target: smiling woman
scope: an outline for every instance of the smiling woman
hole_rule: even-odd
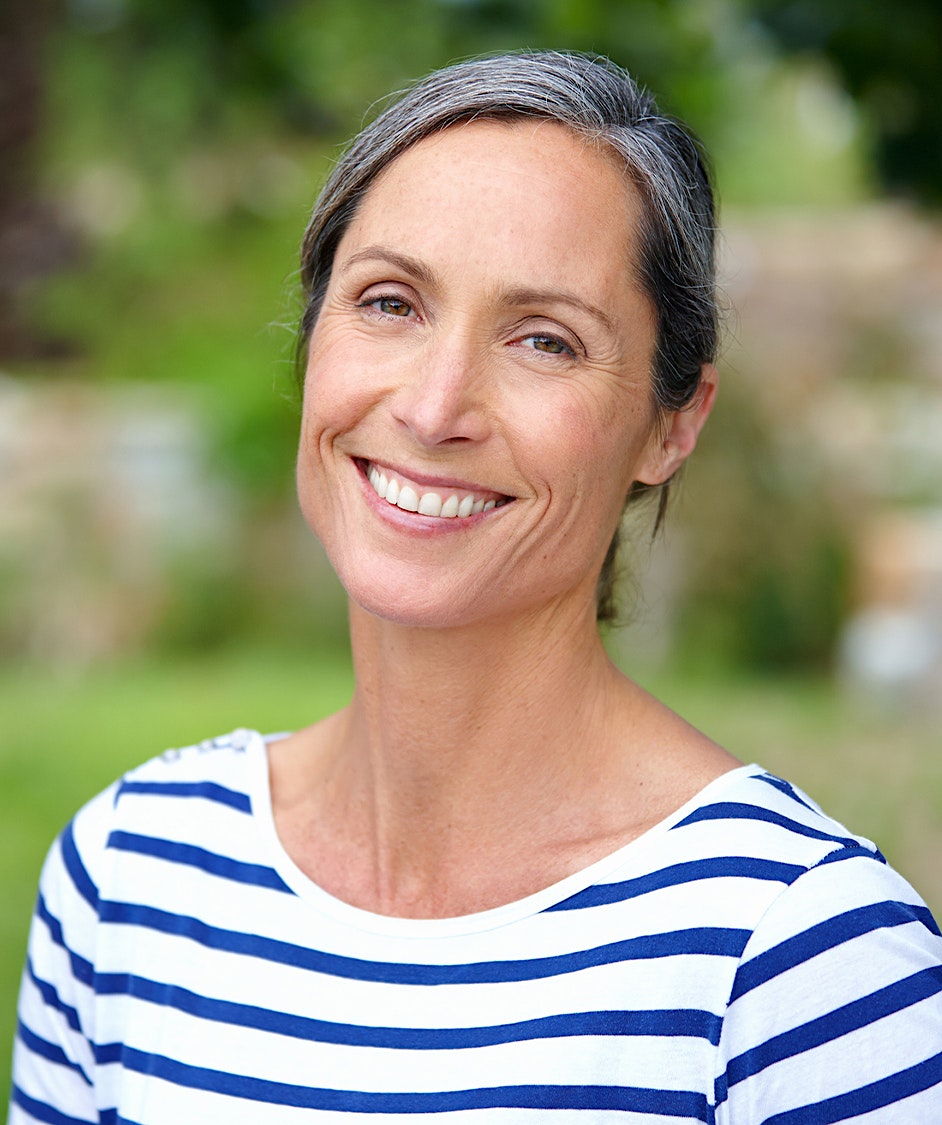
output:
[[[596,630],[618,525],[626,501],[666,484],[693,450],[716,394],[712,190],[696,143],[606,60],[541,52],[476,60],[430,76],[365,130],[338,164],[316,206],[301,252],[308,302],[299,335],[305,394],[297,471],[301,508],[348,590],[356,688],[345,710],[288,736],[239,731],[147,763],[82,810],[52,850],[44,872],[23,987],[11,1122],[84,1122],[412,1120],[607,1122],[813,1123],[929,1121],[942,1117],[942,938],[926,907],[869,842],[851,835],[784,781],[738,761],[622,675],[608,661]]]
[[[636,279],[639,198],[608,150],[551,121],[474,121],[455,126],[414,144],[377,178],[341,239],[310,338],[298,473],[302,509],[324,545],[355,604],[380,617],[423,626],[510,621],[552,601],[558,624],[591,608],[599,573],[632,484],[661,485],[690,451],[713,398],[709,372],[693,407],[667,415],[660,426],[650,380],[657,324],[650,299]],[[387,478],[383,504],[372,502],[366,483]],[[450,501],[458,522],[441,518],[441,507]],[[364,494],[377,519],[361,519]]]

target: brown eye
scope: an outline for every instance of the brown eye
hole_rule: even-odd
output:
[[[574,354],[571,348],[563,341],[554,336],[544,335],[531,335],[526,338],[527,345],[535,350],[554,355]]]
[[[392,297],[381,297],[372,302],[378,310],[387,315],[399,317],[405,317],[409,315],[412,310],[410,305],[406,302],[398,298]]]

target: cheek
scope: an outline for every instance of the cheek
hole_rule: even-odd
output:
[[[317,328],[311,342],[304,385],[301,434],[303,443],[320,442],[327,436],[350,429],[377,398],[376,377],[364,364],[355,339],[347,332]]]
[[[353,405],[350,400],[349,387],[353,381],[343,378],[344,364],[339,350],[323,347],[323,341],[315,337],[310,345],[304,383],[297,466],[297,486],[302,509],[311,523],[310,513],[320,504],[319,494],[323,491],[324,458],[335,435],[349,428]]]
[[[651,436],[652,424],[647,411],[640,406],[633,390],[613,393],[610,386],[597,389],[581,388],[559,398],[547,415],[541,415],[548,451],[555,442],[557,468],[569,465],[573,480],[580,482],[580,491],[591,490],[603,504],[613,501],[621,506],[633,481]]]
[[[318,529],[315,525],[317,513],[322,512],[329,495],[324,478],[322,458],[319,454],[320,446],[319,438],[320,428],[311,411],[309,391],[306,387],[296,467],[296,486],[300,509],[310,527],[319,535]]]
[[[302,432],[309,436],[311,429],[319,425],[328,424],[330,419],[349,410],[349,393],[356,385],[355,379],[343,379],[343,372],[348,369],[341,350],[312,346],[305,375],[302,422]]]

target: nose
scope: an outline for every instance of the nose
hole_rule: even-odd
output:
[[[420,356],[414,357],[415,364],[404,377],[393,406],[396,419],[409,430],[415,440],[422,446],[432,447],[455,442],[480,441],[488,434],[490,423],[490,406],[487,393],[486,363],[469,342],[453,341],[446,345],[430,343]]]

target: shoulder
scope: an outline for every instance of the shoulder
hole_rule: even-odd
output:
[[[734,848],[757,858],[785,863],[791,867],[793,877],[831,857],[838,859],[850,854],[861,854],[883,864],[883,858],[874,843],[855,834],[827,814],[810,798],[794,785],[755,766],[741,769],[720,779],[706,790],[689,811],[683,810],[671,830],[684,835],[687,843],[706,853]]]
[[[893,1120],[894,1105],[911,1098],[915,1120],[929,1120],[939,1108],[942,1068],[942,937],[932,915],[912,887],[886,863],[874,844],[845,830],[797,789],[759,771],[734,783],[722,799],[695,809],[687,825],[713,825],[761,864],[780,865],[781,880],[756,911],[734,976],[723,1023],[717,1079],[718,1105],[751,1121],[751,1114],[767,1115],[775,1108],[796,1121],[840,1120],[859,1113],[889,1113],[873,1120]]]
[[[226,735],[181,748],[168,750],[124,775],[80,809],[65,828],[49,853],[40,885],[50,895],[63,883],[95,910],[102,885],[107,882],[116,852],[146,848],[146,839],[166,836],[168,826],[190,820],[201,823],[207,832],[235,832],[252,810],[251,777],[245,751],[263,741],[258,733],[240,729]]]
[[[838,880],[849,877],[869,885],[886,877],[888,868],[874,843],[847,830],[794,786],[754,766],[740,768],[718,778],[665,822],[662,830],[647,837],[626,854],[626,869],[615,873],[620,881],[628,874],[642,876],[635,889],[669,890],[663,905],[686,918],[697,917],[735,933],[743,947],[780,897],[792,898],[791,889],[817,867],[839,867]],[[830,905],[826,898],[818,904],[825,914]],[[615,888],[605,888],[608,898],[615,897]]]
[[[929,910],[912,886],[888,864],[874,843],[845,829],[798,789],[766,773],[756,773],[738,787],[738,800],[711,806],[738,826],[739,840],[758,858],[782,864],[782,883],[757,916],[743,953],[730,1000],[731,1004],[781,977],[792,995],[804,991],[802,983],[826,970],[832,996],[843,981],[853,993],[854,978],[859,975],[858,957],[867,956],[870,982],[878,980],[884,968],[890,977],[895,970],[888,969],[902,944],[925,959],[925,963],[942,965],[942,935]]]
[[[741,957],[744,964],[760,959],[772,977],[770,950],[777,949],[778,970],[782,970],[790,959],[796,964],[864,933],[914,924],[926,949],[942,955],[938,926],[918,894],[887,862],[873,842],[853,833],[825,813],[796,786],[752,767],[714,790],[714,796],[680,817],[670,833],[685,837],[684,846],[705,859],[705,871],[714,857],[721,862],[738,859],[743,880],[769,884],[764,893],[752,897],[752,916],[746,925],[749,936]],[[743,991],[742,969],[733,998]],[[801,942],[789,941],[801,934]]]
[[[127,933],[127,922],[141,922],[149,908],[136,905],[142,894],[146,903],[163,890],[167,894],[185,882],[186,864],[213,864],[219,858],[201,844],[210,840],[224,851],[240,845],[250,834],[245,832],[246,814],[252,812],[250,774],[246,760],[253,745],[261,751],[261,737],[253,732],[241,732],[161,755],[124,776],[85,805],[73,818],[50,849],[41,876],[20,995],[18,1036],[15,1063],[17,1104],[35,1109],[42,1120],[66,1120],[53,1106],[94,1116],[92,1089],[97,1062],[94,1045],[103,957],[107,963],[108,923],[112,933]]]
[[[135,798],[167,798],[185,801],[189,799],[223,805],[238,811],[249,812],[251,808],[250,785],[245,753],[265,740],[256,732],[240,728],[228,734],[205,740],[187,747],[170,749],[127,774],[117,784],[114,800],[116,809],[138,804]]]

